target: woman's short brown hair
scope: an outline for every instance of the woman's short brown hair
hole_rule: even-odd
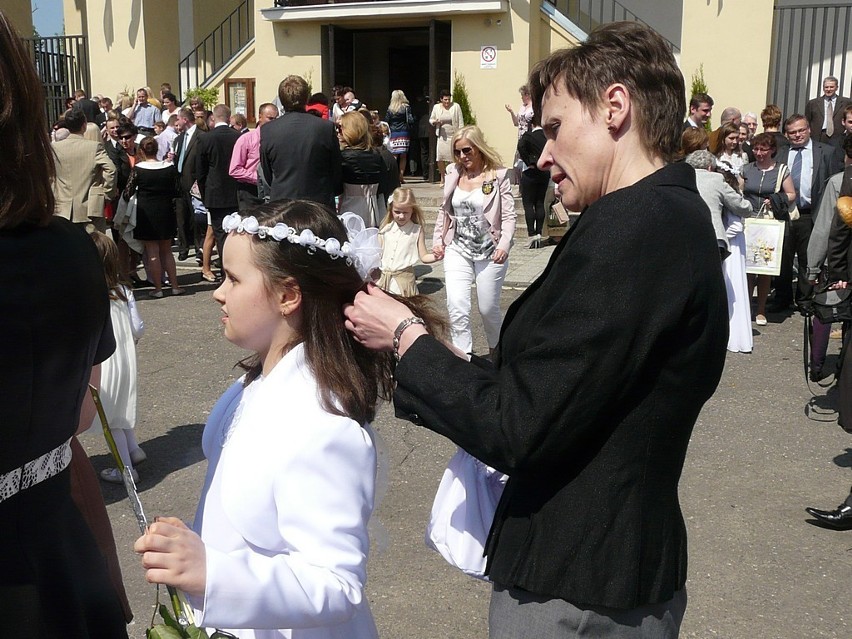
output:
[[[681,141],[681,154],[684,158],[696,150],[706,150],[709,145],[709,137],[706,131],[703,127],[689,127],[682,132]]]
[[[754,136],[751,142],[751,146],[752,150],[760,146],[766,146],[771,152],[771,156],[775,157],[777,150],[777,142],[774,134],[764,132]]]
[[[768,104],[761,112],[760,116],[764,128],[779,128],[782,120],[782,112],[778,106],[774,104]]]
[[[0,11],[0,96],[0,137],[3,141],[4,155],[0,167],[0,228],[12,228],[27,222],[46,226],[54,213],[55,205],[51,182],[55,175],[54,155],[50,143],[49,130],[44,109],[44,98],[42,85],[19,34],[15,31],[4,14]]]
[[[156,159],[159,149],[157,140],[151,136],[147,136],[139,142],[137,152],[137,157],[139,157],[140,151],[147,159]]]
[[[550,90],[557,94],[561,86],[591,114],[601,104],[603,92],[612,84],[620,83],[626,86],[635,105],[631,113],[644,147],[653,155],[672,160],[680,149],[681,141],[682,114],[686,111],[685,91],[683,77],[676,64],[670,45],[658,34],[646,26],[636,22],[616,22],[596,28],[586,41],[574,48],[559,50],[537,64],[531,72],[529,82],[534,108],[539,111],[545,93]]]

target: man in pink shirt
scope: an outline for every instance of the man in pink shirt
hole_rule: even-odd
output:
[[[271,103],[265,103],[260,106],[258,116],[256,128],[242,135],[237,141],[232,154],[229,170],[229,175],[238,181],[238,207],[240,212],[252,206],[262,203],[258,196],[258,171],[260,160],[260,129],[264,124],[277,118],[279,113],[277,107]]]

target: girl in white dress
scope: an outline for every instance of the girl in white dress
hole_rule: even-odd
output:
[[[378,636],[365,593],[369,519],[374,505],[376,455],[370,421],[374,418],[377,396],[388,398],[392,390],[392,355],[367,351],[345,329],[341,307],[351,302],[381,259],[376,229],[364,229],[362,219],[351,213],[338,218],[321,205],[303,200],[267,205],[253,209],[257,217],[226,216],[222,228],[229,232],[223,257],[225,280],[213,295],[222,306],[225,338],[255,354],[240,362],[246,373],[217,401],[203,433],[203,446],[209,465],[192,531],[176,518],[159,518],[134,545],[143,558],[148,581],[174,585],[189,595],[199,626],[220,628],[244,639],[373,639]]]
[[[418,294],[415,278],[414,267],[418,262],[433,263],[439,259],[426,249],[423,227],[424,217],[411,188],[402,187],[395,190],[388,201],[388,213],[380,225],[379,240],[382,247],[381,277],[377,283],[384,290],[405,297],[410,297]]]
[[[120,283],[118,249],[114,241],[104,234],[97,231],[91,234],[102,260],[110,298],[111,321],[116,343],[116,350],[101,366],[100,398],[119,453],[124,464],[131,469],[134,480],[138,480],[138,474],[134,467],[148,457],[138,444],[135,433],[137,394],[136,389],[137,375],[136,344],[144,332],[144,324],[138,312],[132,290]],[[113,467],[102,470],[99,476],[107,482],[122,484],[123,480],[118,469]],[[100,419],[96,416],[91,428],[101,430]]]

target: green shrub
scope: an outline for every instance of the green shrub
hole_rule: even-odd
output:
[[[465,125],[476,125],[477,123],[475,115],[472,110],[463,75],[455,71],[452,92],[452,98],[454,102],[458,104],[462,112]]]
[[[699,65],[698,70],[693,73],[691,79],[691,92],[689,98],[694,95],[700,93],[709,94],[708,88],[704,77],[703,68],[703,63]],[[711,131],[712,129],[709,119],[705,124],[706,131]]]
[[[186,90],[184,96],[185,101],[188,103],[189,99],[197,96],[201,98],[207,110],[211,110],[218,103],[219,89],[214,87],[205,88],[197,87],[195,88]]]

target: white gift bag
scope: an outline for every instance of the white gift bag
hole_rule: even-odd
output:
[[[445,470],[434,500],[429,523],[426,530],[426,545],[434,549],[449,563],[471,576],[488,580],[484,575],[486,560],[483,554],[488,534],[508,476],[490,467],[459,448],[455,455],[451,458]]]

